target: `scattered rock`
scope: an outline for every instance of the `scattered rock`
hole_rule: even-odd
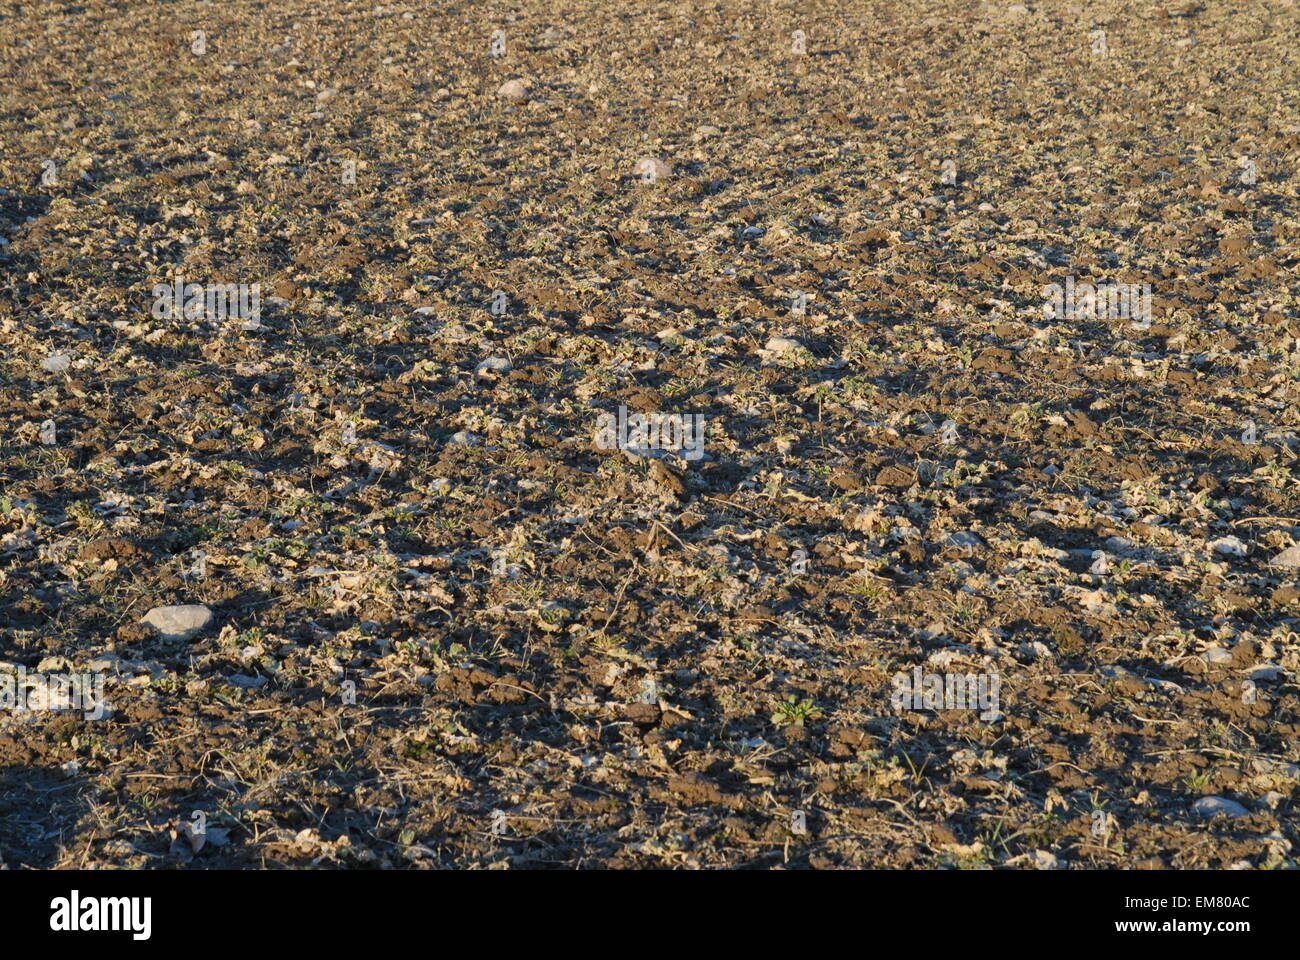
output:
[[[1235,556],[1241,557],[1247,555],[1249,547],[1237,537],[1229,536],[1212,541],[1209,545],[1214,552],[1222,555]]]
[[[985,545],[981,537],[973,532],[969,531],[959,531],[949,534],[944,540],[946,546],[962,549],[978,549]]]
[[[663,449],[638,446],[628,445],[620,447],[622,454],[631,461],[636,462],[642,460],[655,460],[663,457],[667,455]]]
[[[112,652],[106,652],[88,661],[87,665],[89,670],[98,673],[106,673],[111,671],[115,672],[123,663],[122,659]]]
[[[646,181],[656,181],[670,178],[673,172],[670,166],[657,158],[649,157],[643,157],[637,163],[634,169],[636,176]]]
[[[1300,544],[1295,544],[1272,558],[1269,565],[1277,568],[1292,569],[1300,568]]]
[[[263,676],[234,675],[229,678],[229,682],[235,686],[246,689],[254,689],[262,687],[269,682],[267,677]]]
[[[1118,664],[1110,664],[1099,667],[1098,672],[1104,677],[1108,679],[1129,678],[1139,679],[1134,672]]]
[[[1218,796],[1207,796],[1199,799],[1192,805],[1192,812],[1197,816],[1203,819],[1211,819],[1219,815],[1223,815],[1232,818],[1247,816],[1250,812],[1238,802]]]
[[[1259,664],[1248,669],[1245,673],[1247,678],[1253,681],[1274,681],[1284,677],[1286,672],[1279,666],[1271,664]]]
[[[795,351],[801,348],[802,344],[797,339],[782,337],[772,337],[767,343],[765,349],[770,353],[777,355],[784,355]]]
[[[1273,760],[1269,758],[1253,758],[1252,766],[1256,773],[1276,776],[1288,779],[1300,781],[1300,765]]]
[[[1032,659],[1050,662],[1055,658],[1050,648],[1040,641],[1032,641],[1031,643],[1018,645],[1018,651],[1024,655],[1031,657]]]
[[[517,79],[512,79],[502,84],[497,91],[497,96],[503,99],[515,101],[519,101],[524,99],[528,96],[527,89],[523,82]]]
[[[476,378],[486,375],[497,376],[504,376],[512,370],[512,363],[507,357],[491,357],[481,362],[477,367],[475,373]]]
[[[181,641],[192,639],[209,626],[213,620],[213,613],[206,605],[189,604],[154,607],[138,622],[153,628],[162,639]]]

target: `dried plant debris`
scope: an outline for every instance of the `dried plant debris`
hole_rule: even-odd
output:
[[[1297,4],[1284,0],[1152,4],[827,2],[628,7],[584,0],[453,6],[281,0],[263,4],[146,5],[103,2],[3,5],[0,70],[0,860],[6,866],[1193,868],[1294,866],[1300,759],[1300,570]]]

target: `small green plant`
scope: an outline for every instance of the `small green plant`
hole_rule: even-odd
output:
[[[102,525],[89,505],[79,502],[68,505],[66,512],[69,518],[76,522],[79,528],[84,532],[90,533]]]
[[[822,716],[822,712],[811,699],[799,700],[796,695],[791,695],[783,702],[779,703],[775,711],[771,714],[770,719],[773,724],[779,727],[792,725],[797,726],[804,726],[806,721],[816,719]]]
[[[1184,778],[1183,783],[1186,789],[1190,793],[1200,793],[1209,783],[1210,775],[1208,771],[1199,771]]]
[[[539,617],[546,623],[550,625],[557,625],[563,622],[568,616],[568,611],[558,604],[553,602],[547,602],[539,606],[538,611]]]
[[[907,753],[900,754],[906,762],[910,770],[911,781],[914,785],[919,784],[924,775],[926,766],[928,765],[929,759],[924,760],[919,768],[915,764]]]

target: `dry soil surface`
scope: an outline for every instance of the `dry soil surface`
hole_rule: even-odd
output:
[[[1289,0],[997,4],[724,0],[693,4],[579,0],[387,5],[341,0],[151,4],[55,1],[0,8],[0,674],[13,706],[0,711],[0,858],[7,867],[649,867],[1270,868],[1295,865],[1300,714],[1297,276],[1300,6]],[[617,412],[703,417],[695,449],[609,449],[598,428]],[[261,315],[168,316],[157,301],[177,277],[182,284],[258,286]],[[1150,285],[1149,315],[1045,309],[1047,285]],[[213,617],[196,635],[167,638],[141,620],[153,607],[204,604]],[[977,704],[896,696],[920,676],[925,695],[971,678]],[[71,674],[103,681],[93,709],[50,681]]]

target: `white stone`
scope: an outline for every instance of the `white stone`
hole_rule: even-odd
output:
[[[1281,552],[1270,561],[1270,566],[1291,569],[1300,568],[1300,544],[1296,544]]]
[[[1056,870],[1062,868],[1059,859],[1051,852],[1039,849],[1034,851],[1028,855],[1031,862],[1035,869],[1042,870]]]
[[[154,607],[139,622],[152,627],[163,639],[174,640],[190,640],[213,622],[213,613],[207,606],[189,604]]]
[[[1249,547],[1237,537],[1229,536],[1213,541],[1209,545],[1214,552],[1224,555],[1235,556],[1246,556]]]
[[[497,96],[501,98],[512,100],[521,100],[527,97],[527,90],[524,84],[520,80],[514,79],[504,83],[497,89]]]
[[[802,346],[798,340],[791,338],[776,337],[769,339],[766,345],[766,350],[775,354],[784,354],[792,352],[798,349]]]
[[[670,178],[673,172],[670,166],[657,158],[647,156],[639,159],[634,169],[635,175],[645,180],[656,181]]]
[[[1210,819],[1220,814],[1233,818],[1249,815],[1249,811],[1238,802],[1217,796],[1206,796],[1196,801],[1192,808],[1194,814],[1204,819]]]

